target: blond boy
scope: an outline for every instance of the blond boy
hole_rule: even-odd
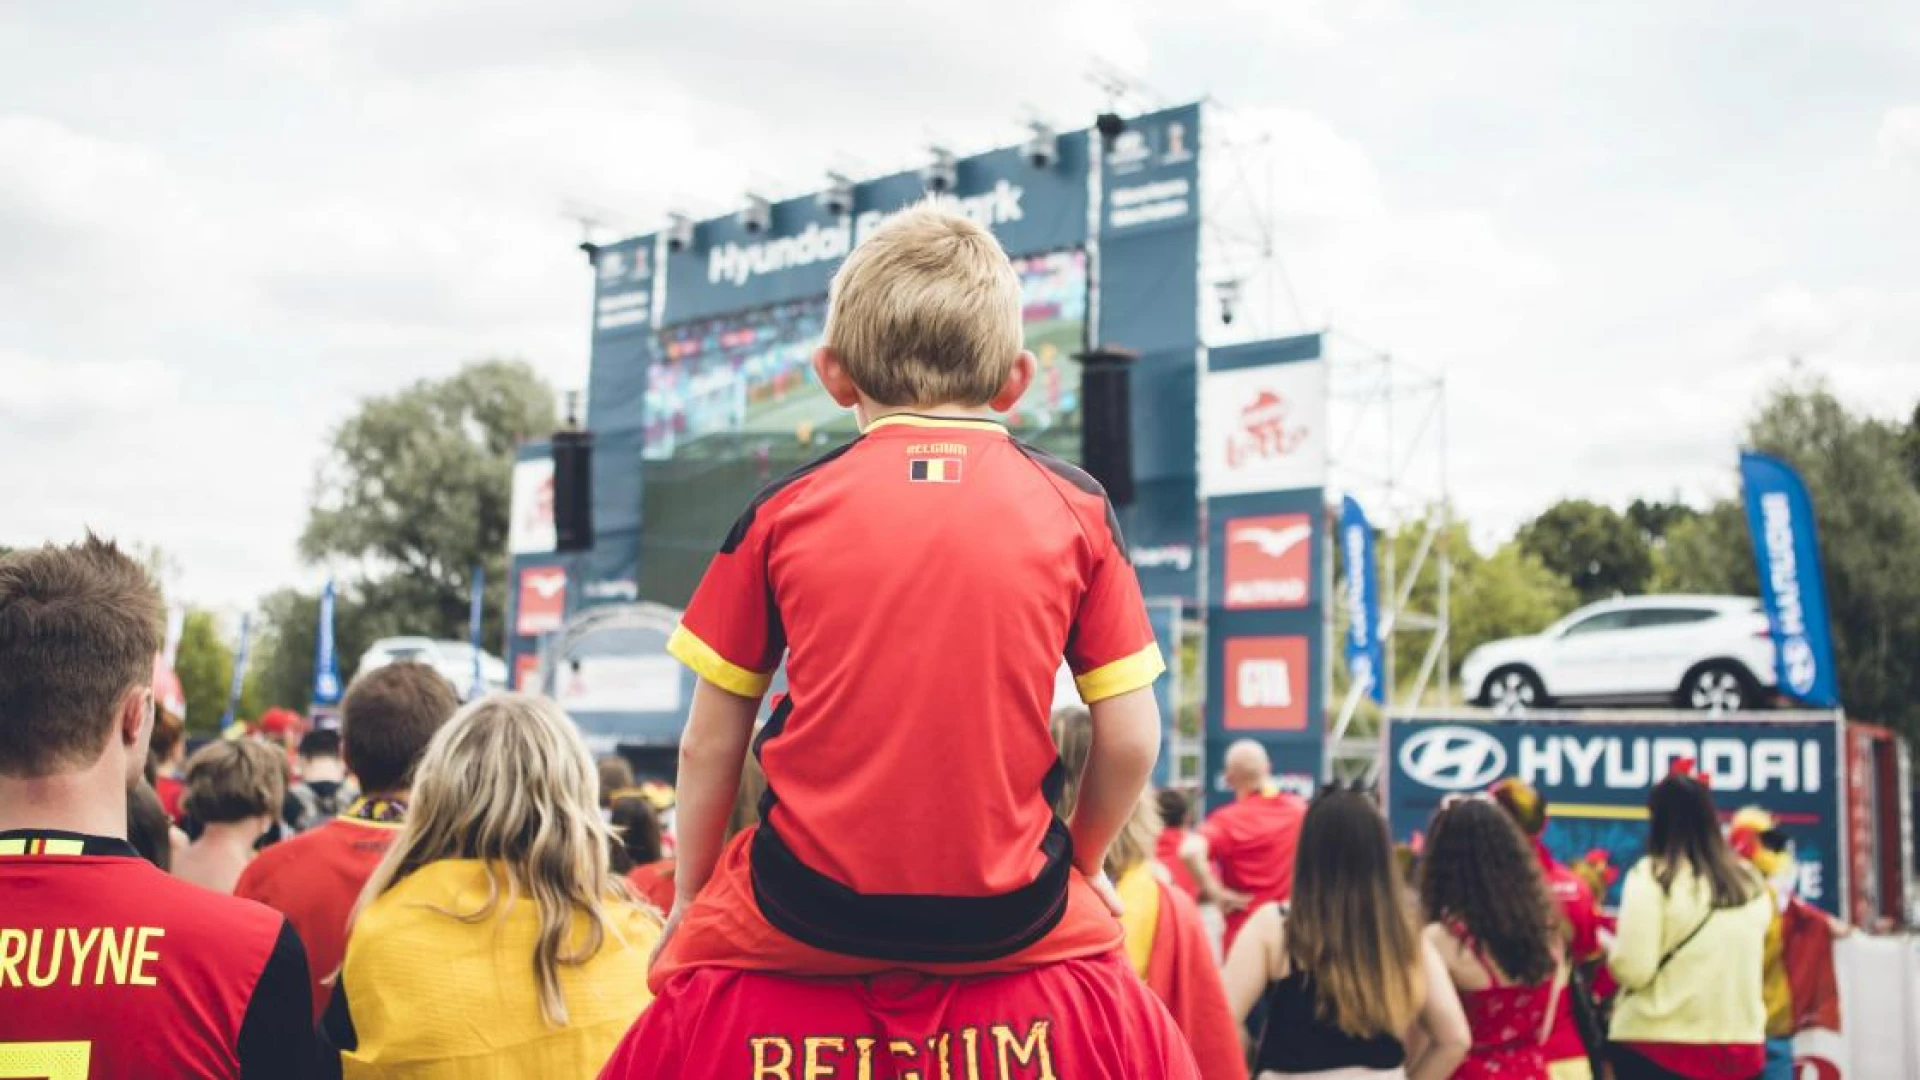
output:
[[[859,418],[862,436],[761,491],[724,540],[668,649],[701,676],[680,752],[677,899],[653,982],[690,967],[717,966],[814,974],[852,974],[903,967],[949,973],[1008,970],[1112,951],[1122,936],[1100,862],[1145,784],[1158,746],[1158,715],[1149,687],[1164,669],[1113,512],[1098,484],[1081,471],[1014,441],[991,414],[1011,410],[1034,378],[1035,358],[1024,350],[1018,274],[986,229],[933,203],[898,214],[853,251],[833,281],[825,342],[812,361],[822,387]],[[1049,804],[1063,778],[1048,727],[1054,674],[1064,656],[1093,715],[1094,744],[1072,823],[1055,819]],[[790,691],[752,746],[769,782],[760,825],[722,848],[722,835],[761,698],[784,656]]]

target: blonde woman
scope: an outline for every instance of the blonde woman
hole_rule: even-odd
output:
[[[647,959],[659,935],[659,924],[609,869],[611,833],[598,808],[596,767],[568,718],[546,698],[495,693],[465,707],[432,738],[419,767],[403,832],[369,880],[354,918],[341,975],[323,1026],[349,1077],[595,1076],[650,997],[645,985]]]
[[[1123,905],[1124,952],[1130,965],[1166,1007],[1194,1053],[1201,1080],[1247,1080],[1236,1020],[1229,1010],[1220,973],[1199,912],[1191,898],[1170,885],[1154,856],[1162,821],[1154,792],[1150,789],[1141,794],[1134,811],[1109,848],[1103,865]],[[1051,717],[1053,735],[1059,752],[1064,782],[1054,810],[1064,821],[1073,815],[1092,741],[1090,711],[1078,706],[1059,709]]]

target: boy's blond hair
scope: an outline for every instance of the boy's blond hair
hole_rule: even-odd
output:
[[[861,391],[881,405],[986,405],[1002,388],[1024,343],[1020,281],[1007,255],[989,231],[948,206],[930,199],[896,215],[858,244],[833,278],[825,341]]]

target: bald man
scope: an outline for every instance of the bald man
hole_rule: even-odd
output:
[[[1307,803],[1296,795],[1279,791],[1272,781],[1272,763],[1264,746],[1250,739],[1230,744],[1225,757],[1225,781],[1235,794],[1235,801],[1215,812],[1182,848],[1182,857],[1200,885],[1202,899],[1218,903],[1226,914],[1225,945],[1229,948],[1252,912],[1264,903],[1285,903],[1291,896],[1295,853]]]

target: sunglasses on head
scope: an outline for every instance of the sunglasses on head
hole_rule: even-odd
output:
[[[1449,810],[1469,802],[1493,802],[1491,796],[1484,792],[1456,792],[1444,796],[1439,803],[1438,808],[1443,811]]]

